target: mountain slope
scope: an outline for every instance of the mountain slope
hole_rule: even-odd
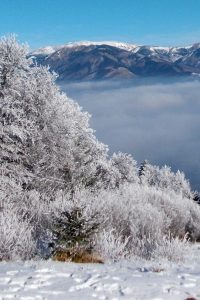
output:
[[[30,54],[38,64],[49,65],[50,69],[58,73],[60,81],[89,80],[98,80],[110,78],[133,78],[137,76],[168,76],[200,74],[200,43],[187,47],[176,47],[172,48],[166,47],[138,46],[131,44],[112,42],[78,42],[76,43],[70,43],[66,45],[55,47],[50,46],[34,51]]]

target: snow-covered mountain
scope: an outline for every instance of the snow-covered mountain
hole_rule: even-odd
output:
[[[170,47],[148,46],[130,44],[110,41],[96,42],[82,41],[84,42],[67,43],[69,44],[58,46],[48,46],[34,51],[30,54],[38,64],[49,65],[51,69],[57,72],[61,81],[80,80],[92,80],[112,78],[129,78],[145,76],[160,76],[193,75],[200,75],[200,43],[185,47]]]

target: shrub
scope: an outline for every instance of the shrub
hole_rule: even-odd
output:
[[[0,210],[0,260],[8,260],[25,259],[29,259],[33,257],[36,252],[36,244],[33,237],[33,229],[28,220],[26,220],[26,216],[19,213],[14,205],[10,204]]]
[[[102,256],[104,260],[108,260],[117,261],[125,258],[129,258],[130,254],[127,246],[129,242],[129,237],[125,237],[125,238],[118,233],[113,229],[109,231],[103,230],[103,231],[99,233],[96,237],[96,241],[95,248],[98,253]]]

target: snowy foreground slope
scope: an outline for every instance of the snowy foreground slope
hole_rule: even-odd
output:
[[[60,300],[75,299],[87,300],[88,299],[155,299],[200,299],[200,247],[196,246],[194,250],[195,257],[193,257],[193,263],[188,262],[183,265],[176,264],[170,265],[163,263],[160,264],[140,262],[136,263],[120,262],[122,263],[100,265],[88,264],[58,263],[50,261],[40,262],[16,263],[0,263],[0,299],[21,299],[25,300],[56,299]]]

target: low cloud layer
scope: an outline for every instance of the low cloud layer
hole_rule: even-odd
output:
[[[68,95],[74,99],[86,110],[92,115],[91,122],[92,127],[96,130],[96,134],[98,138],[109,146],[111,152],[121,151],[131,153],[138,162],[148,159],[153,164],[162,165],[166,164],[171,166],[174,171],[178,169],[183,170],[191,182],[194,189],[200,190],[200,81],[187,82],[161,83],[157,83],[133,82],[128,84],[115,82],[83,83],[70,84],[64,87]]]

